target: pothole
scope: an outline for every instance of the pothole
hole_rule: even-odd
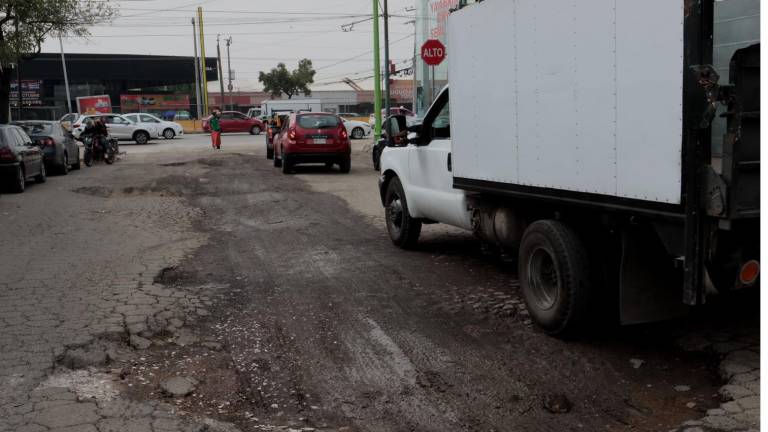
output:
[[[89,399],[94,399],[100,401],[106,401],[115,399],[119,397],[120,392],[115,383],[116,377],[110,373],[100,372],[96,369],[90,367],[89,369],[71,370],[63,369],[52,375],[40,384],[39,388],[67,388],[78,396],[80,400]]]
[[[154,279],[154,283],[163,285],[168,286],[178,285],[180,282],[193,279],[193,275],[190,274],[174,266],[166,267],[160,270]]]
[[[199,159],[197,162],[202,165],[206,166],[217,167],[223,166],[226,162],[222,159]]]
[[[110,197],[113,193],[113,189],[108,187],[102,186],[90,186],[86,187],[82,187],[76,188],[72,190],[73,192],[88,195],[104,198]]]

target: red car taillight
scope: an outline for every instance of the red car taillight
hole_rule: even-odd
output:
[[[296,130],[294,129],[290,129],[288,135],[289,139],[291,140],[295,140],[297,135],[296,134]]]
[[[8,148],[0,148],[0,161],[11,161],[11,162],[16,160],[16,157],[12,151]]]
[[[79,125],[81,124],[77,123],[73,125],[72,124],[72,128],[78,128],[81,126]]]
[[[348,135],[345,127],[343,125],[340,127],[340,131],[339,134],[343,140],[348,139]]]

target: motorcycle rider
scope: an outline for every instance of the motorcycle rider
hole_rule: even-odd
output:
[[[107,135],[106,127],[102,122],[101,118],[87,118],[85,121],[85,127],[80,136],[86,137],[90,137],[94,139],[93,143],[95,148],[99,142],[95,141],[103,135]]]
[[[105,123],[104,119],[100,117],[95,118],[88,118],[86,121],[86,126],[82,134],[84,136],[90,136],[93,140],[94,149],[98,144],[106,155],[109,146],[111,146],[109,139],[109,133]]]
[[[106,124],[106,119],[102,117],[95,119],[94,126],[94,131],[97,138],[98,139],[104,153],[106,155],[111,145],[109,141],[109,133]]]

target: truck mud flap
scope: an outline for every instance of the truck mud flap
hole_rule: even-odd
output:
[[[681,290],[683,278],[682,265],[676,266],[672,258],[665,249],[656,232],[651,226],[636,225],[625,228],[622,233],[622,259],[620,271],[620,319],[622,325],[638,324],[664,320],[682,316],[690,309],[681,302]]]

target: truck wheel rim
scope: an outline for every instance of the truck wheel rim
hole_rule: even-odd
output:
[[[560,292],[560,280],[555,263],[550,252],[543,248],[539,248],[534,250],[528,263],[528,283],[532,297],[537,308],[541,310],[548,310],[553,308],[558,300]]]
[[[389,217],[389,221],[391,225],[395,230],[399,232],[402,226],[403,218],[403,208],[401,200],[399,196],[395,196],[391,202],[388,208]]]

